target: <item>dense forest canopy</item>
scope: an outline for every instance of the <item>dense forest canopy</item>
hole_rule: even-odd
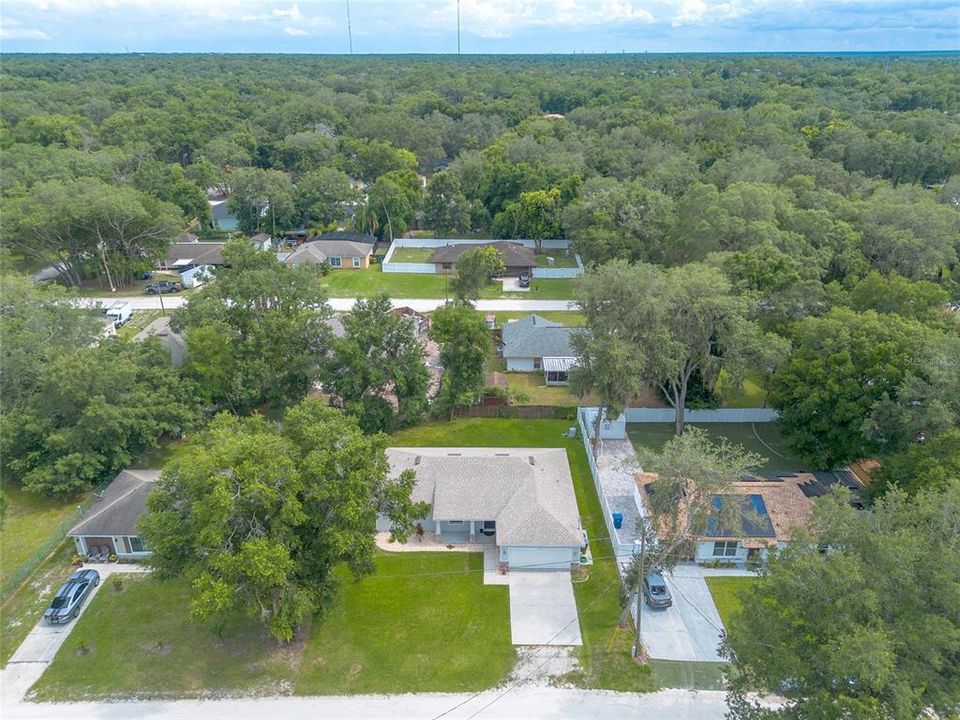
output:
[[[36,260],[60,260],[76,277],[115,272],[122,280],[159,252],[156,239],[183,221],[210,222],[201,192],[210,187],[234,188],[232,203],[244,231],[255,232],[264,198],[270,202],[278,227],[329,226],[347,222],[344,206],[359,199],[351,179],[367,186],[368,206],[354,214],[354,223],[382,235],[388,221],[403,229],[436,218],[438,232],[482,231],[504,237],[566,235],[574,239],[589,265],[616,258],[678,264],[725,252],[762,254],[828,281],[863,275],[870,267],[916,279],[939,279],[956,263],[960,188],[960,65],[952,54],[885,55],[424,57],[240,56],[211,55],[6,56],[0,76],[0,146],[3,150],[4,244]],[[424,198],[407,173],[444,171],[432,176]],[[103,233],[120,216],[135,232]],[[80,179],[87,197],[75,200]]]
[[[57,262],[64,283],[123,286],[153,267],[171,241],[187,228],[207,238],[226,239],[213,223],[206,197],[227,195],[242,234],[352,227],[384,238],[415,228],[440,236],[569,238],[594,277],[604,277],[603,266],[620,268],[620,288],[595,285],[597,308],[606,307],[606,292],[646,291],[660,274],[685,287],[700,279],[737,305],[726,333],[709,332],[676,376],[682,390],[665,399],[682,409],[685,399],[705,396],[748,355],[768,386],[797,452],[819,465],[908,452],[911,444],[942,432],[960,420],[960,363],[956,350],[960,293],[960,64],[956,53],[828,55],[378,56],[163,55],[79,56],[10,55],[0,69],[0,193],[4,213],[0,242],[25,270]],[[582,379],[583,387],[608,388],[626,372],[605,349],[640,358],[640,351],[600,336],[584,346],[583,366],[613,371]],[[647,330],[672,337],[679,311],[663,312]],[[663,354],[646,358],[645,383],[663,382]],[[588,302],[589,280],[580,285],[580,302]]]

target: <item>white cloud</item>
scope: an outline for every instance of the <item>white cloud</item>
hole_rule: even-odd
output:
[[[300,28],[285,26],[284,28],[284,32],[289,35],[294,36],[305,36],[310,34],[309,32]]]
[[[634,22],[653,23],[654,15],[638,3],[627,0],[601,0],[594,2],[583,0],[461,0],[460,7],[461,24],[464,30],[481,37],[497,39],[509,37],[514,33],[525,28],[573,28],[620,24]],[[431,28],[450,27],[456,23],[456,1],[449,2],[425,16],[421,24]]]
[[[9,17],[4,17],[1,22],[0,27],[0,39],[9,40],[17,39],[48,40],[52,39],[50,35],[44,31],[24,27],[17,19]]]
[[[293,21],[303,21],[303,16],[298,5],[294,3],[289,10],[285,10],[277,8],[272,9],[272,16],[283,18],[288,18]]]

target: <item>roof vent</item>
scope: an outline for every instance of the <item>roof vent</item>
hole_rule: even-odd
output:
[[[421,456],[419,455],[417,455],[414,460],[414,464],[415,466],[420,464],[421,460]]]
[[[496,453],[495,456],[500,457],[508,457],[511,455],[508,453]]]
[[[533,456],[532,455],[528,457],[529,461],[529,463],[531,466],[535,466],[535,461]]]
[[[462,453],[448,453],[448,456],[458,457],[462,456]]]

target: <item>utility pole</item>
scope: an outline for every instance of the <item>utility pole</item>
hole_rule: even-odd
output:
[[[458,57],[461,53],[461,32],[460,9],[460,0],[457,0],[457,51]]]
[[[639,574],[636,591],[636,624],[635,648],[634,657],[640,656],[642,647],[641,626],[643,595],[642,588],[645,575],[646,555],[646,532],[642,530],[641,537],[639,563],[640,563]],[[642,523],[645,521],[641,518],[639,522]]]
[[[352,38],[352,33],[350,13],[350,4],[349,0],[346,0],[347,19],[348,31],[349,52],[352,56],[353,53]]]

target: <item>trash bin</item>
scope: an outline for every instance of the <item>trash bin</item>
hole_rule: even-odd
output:
[[[612,517],[615,529],[621,529],[623,522],[623,514],[618,512],[614,512],[616,513],[612,513]]]

